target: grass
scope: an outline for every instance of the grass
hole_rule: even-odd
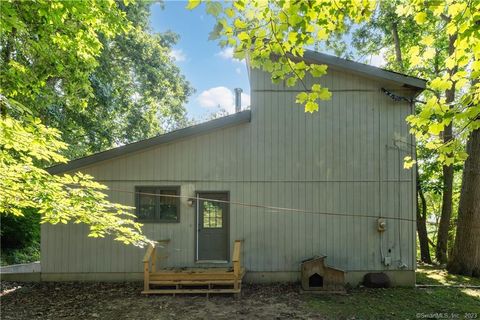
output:
[[[457,285],[461,285],[480,286],[480,278],[476,278],[465,276],[448,274],[446,270],[442,269],[438,269],[438,267],[432,266],[421,266],[417,272],[416,276],[416,280],[417,284],[431,284],[438,285],[436,284]]]
[[[354,289],[346,295],[327,295],[309,296],[308,301],[309,307],[328,319],[480,319],[480,289],[455,288],[451,287],[438,287],[433,288],[403,288],[381,289]],[[480,279],[450,275],[443,270],[439,270],[432,267],[423,267],[417,271],[417,284],[451,284],[480,285]]]

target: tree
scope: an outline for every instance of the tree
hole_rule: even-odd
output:
[[[446,71],[430,81],[429,86],[433,91],[445,91],[445,97],[432,96],[418,116],[409,119],[418,138],[430,139],[426,146],[439,151],[439,159],[447,166],[452,165],[456,159],[463,160],[467,158],[464,169],[458,216],[457,236],[455,240],[454,253],[449,262],[449,271],[469,275],[480,275],[480,237],[474,235],[478,233],[475,222],[480,220],[480,212],[477,201],[480,197],[480,186],[476,183],[480,170],[480,158],[477,150],[479,143],[477,133],[480,127],[480,65],[480,27],[477,22],[480,17],[480,1],[463,2],[449,1],[442,3],[433,3],[425,8],[423,2],[414,0],[409,5],[401,6],[397,9],[398,14],[414,16],[417,23],[421,25],[433,20],[440,20],[448,37],[448,54],[445,61]],[[433,58],[430,53],[433,49],[433,34],[425,35],[420,46],[413,46],[410,50],[410,58],[417,64],[421,66]],[[462,136],[467,136],[467,153],[458,150]],[[453,135],[452,123],[460,123],[460,130]],[[455,99],[455,90],[464,93],[460,99]],[[446,173],[444,165],[444,176],[452,174],[453,180],[453,167]],[[443,131],[442,140],[434,137]],[[436,258],[443,259],[444,252],[440,252]],[[423,51],[422,59],[417,58],[419,51]],[[444,187],[444,192],[452,193]]]
[[[41,118],[44,124],[59,129],[62,133],[62,140],[69,144],[69,148],[63,151],[68,158],[76,158],[121,144],[128,143],[153,136],[183,124],[185,114],[184,103],[192,90],[169,55],[172,46],[178,38],[174,33],[153,33],[148,25],[151,1],[123,2],[89,0],[80,2],[14,1],[2,3],[2,32],[0,38],[1,83],[4,94],[29,107],[35,116]]]
[[[445,92],[445,96],[435,94],[431,96],[418,114],[410,116],[408,120],[417,139],[425,141],[425,147],[438,151],[438,160],[447,166],[466,159],[467,154],[462,150],[460,137],[468,135],[480,127],[480,83],[474,82],[470,86],[470,80],[479,78],[480,71],[480,41],[478,21],[480,13],[480,1],[476,0],[468,2],[449,0],[426,3],[420,0],[402,1],[395,10],[399,17],[412,17],[416,24],[422,28],[421,39],[410,47],[406,56],[412,67],[420,68],[431,64],[435,57],[435,40],[446,34],[449,40],[448,55],[445,59],[446,70],[441,75],[429,79],[427,90],[434,93]],[[303,84],[302,80],[307,72],[316,77],[326,74],[326,66],[307,65],[297,57],[303,57],[304,47],[326,39],[332,34],[343,31],[346,19],[350,18],[355,24],[370,19],[377,5],[370,1],[364,2],[343,0],[332,2],[290,2],[236,1],[224,7],[218,3],[206,2],[206,11],[216,17],[218,22],[212,34],[212,38],[217,38],[222,46],[233,46],[236,58],[244,58],[247,54],[252,67],[259,68],[272,74],[272,81],[284,80],[288,86],[294,86],[299,81]],[[316,84],[297,95],[297,103],[304,104],[306,113],[318,110],[318,101],[330,98],[331,94],[328,89]],[[450,133],[450,128],[455,121],[462,129],[454,135]],[[464,92],[460,101],[453,100],[455,90]],[[190,1],[187,7],[191,9],[199,5],[200,1]],[[442,26],[436,23],[442,20]]]
[[[103,49],[98,59],[99,65],[90,77],[93,90],[93,96],[89,101],[89,114],[93,113],[97,116],[85,119],[88,129],[84,132],[88,137],[88,141],[92,141],[90,152],[97,152],[115,145],[129,143],[154,136],[184,126],[188,123],[184,106],[188,97],[193,90],[183,76],[170,55],[171,49],[178,39],[177,35],[171,32],[159,33],[152,33],[149,20],[151,1],[139,1],[125,6],[119,3],[121,10],[125,12],[127,18],[134,27],[129,32],[120,34],[113,39],[101,38]]]
[[[432,58],[419,65],[411,62],[408,55],[404,60],[404,54],[420,43],[425,35],[432,34],[440,27],[446,27],[446,21],[443,17],[433,18],[428,21],[419,25],[412,16],[400,17],[396,11],[400,1],[380,2],[379,7],[373,18],[357,29],[353,37],[353,44],[362,55],[377,54],[381,47],[389,69],[418,76],[427,79],[431,79],[443,76],[447,69],[442,67],[453,50],[452,43],[452,37],[441,33],[436,35],[435,40],[432,44],[434,51],[430,50]],[[435,250],[437,261],[445,263],[447,259],[448,243],[451,233],[452,225],[451,221],[455,202],[453,197],[454,185],[454,174],[461,169],[462,159],[453,165],[442,165],[442,211]],[[425,229],[426,212],[422,212],[421,208],[427,208],[422,200],[424,196],[421,187],[425,188],[425,183],[419,183],[417,191],[420,201],[417,219],[422,260],[426,262],[430,260],[427,253],[429,240],[424,231]],[[448,97],[452,101],[462,96],[463,92],[451,90],[423,93],[423,98],[427,99],[433,96],[440,97]],[[439,156],[428,151],[424,146],[429,141],[419,140],[417,149],[420,160],[417,164],[421,166],[425,163],[423,155],[427,155],[434,159]],[[457,130],[452,121],[443,135],[444,142],[448,142],[451,138],[452,130]],[[423,109],[423,105],[418,103],[416,109],[418,114]],[[458,152],[462,150],[464,141],[460,139],[460,144],[457,148]]]
[[[465,163],[463,175],[461,197],[459,208],[456,237],[452,255],[447,267],[450,272],[460,274],[471,276],[480,277],[480,234],[479,230],[480,222],[480,135],[480,129],[476,129],[470,133],[467,145],[467,149],[468,157]]]
[[[131,208],[109,202],[103,192],[106,187],[93,181],[92,177],[80,174],[59,176],[52,176],[42,168],[57,162],[65,162],[66,158],[59,153],[66,151],[67,145],[60,140],[61,131],[41,123],[52,119],[51,114],[80,114],[85,111],[93,91],[90,81],[90,77],[98,65],[97,59],[102,49],[101,37],[111,39],[132,29],[124,11],[114,2],[92,0],[80,2],[53,2],[40,0],[35,2],[2,2],[2,12],[0,40],[1,57],[0,74],[1,89],[0,100],[0,195],[0,211],[1,215],[22,216],[25,210],[37,210],[43,223],[84,223],[90,226],[90,237],[101,237],[111,233],[119,241],[141,245],[149,241],[141,233],[141,225],[132,220]]]
[[[118,204],[110,203],[103,192],[107,187],[93,181],[93,177],[79,173],[72,175],[66,174],[62,176],[51,175],[38,164],[43,163],[66,162],[66,158],[59,154],[58,150],[66,149],[66,145],[59,140],[60,132],[53,128],[49,128],[42,124],[40,120],[29,115],[29,110],[15,102],[0,95],[1,108],[7,112],[0,118],[0,170],[1,174],[0,185],[0,213],[12,216],[24,216],[24,209],[36,209],[41,216],[41,223],[84,223],[90,226],[89,237],[103,237],[109,234],[115,235],[115,239],[128,244],[142,245],[149,241],[141,233],[141,225],[131,219],[134,215],[128,211],[132,208]],[[22,120],[16,120],[22,112]],[[9,114],[16,114],[15,118]]]

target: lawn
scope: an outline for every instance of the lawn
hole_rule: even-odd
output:
[[[144,296],[140,294],[142,283],[14,283],[2,282],[1,319],[102,319],[109,320],[132,319],[250,319],[425,319],[429,317],[435,319],[480,319],[480,290],[460,288],[435,288],[355,289],[344,295],[316,295],[300,294],[298,285],[284,284],[262,285],[245,285],[241,299],[235,299],[228,295],[213,296],[208,299],[203,295],[180,296]],[[443,271],[424,266],[417,274],[418,282],[424,284],[457,284],[480,285],[480,279],[452,276]]]
[[[433,287],[431,288],[406,288],[384,289],[354,289],[346,295],[332,295],[310,296],[308,302],[309,309],[317,310],[319,314],[327,315],[327,318],[340,319],[432,319],[480,319],[480,289],[474,289],[447,287]],[[465,285],[480,286],[480,279],[460,276],[449,275],[446,271],[424,266],[417,271],[417,284],[436,285],[440,284],[453,285]]]

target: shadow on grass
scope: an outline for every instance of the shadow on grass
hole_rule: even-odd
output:
[[[352,290],[346,295],[336,295],[310,296],[306,297],[308,306],[327,319],[460,319],[480,319],[480,290],[463,288],[441,287],[433,288],[407,288],[373,289],[360,288]],[[417,273],[417,278],[424,284],[462,284],[477,285],[478,280],[467,277],[448,275],[445,271],[432,268],[421,269]],[[469,313],[474,315],[469,317]]]
[[[469,277],[467,276],[449,274],[445,269],[439,269],[438,267],[430,265],[424,265],[419,267],[416,274],[416,280],[417,284],[438,285],[438,284],[455,285],[461,285],[480,286],[480,278]]]

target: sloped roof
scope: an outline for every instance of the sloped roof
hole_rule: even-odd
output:
[[[174,131],[154,137],[111,149],[88,156],[70,161],[67,163],[54,166],[47,169],[48,173],[55,174],[62,173],[84,167],[97,162],[107,160],[127,154],[149,148],[154,146],[171,142],[177,140],[196,135],[205,133],[226,127],[232,126],[243,123],[250,122],[251,118],[251,110],[246,110],[234,114]]]
[[[426,88],[426,80],[396,72],[365,64],[349,60],[326,54],[311,50],[306,50],[302,59],[303,60],[308,63],[319,64],[327,64],[332,68],[351,72],[352,73],[369,77],[378,78],[398,83],[403,86],[414,88],[420,91]]]

